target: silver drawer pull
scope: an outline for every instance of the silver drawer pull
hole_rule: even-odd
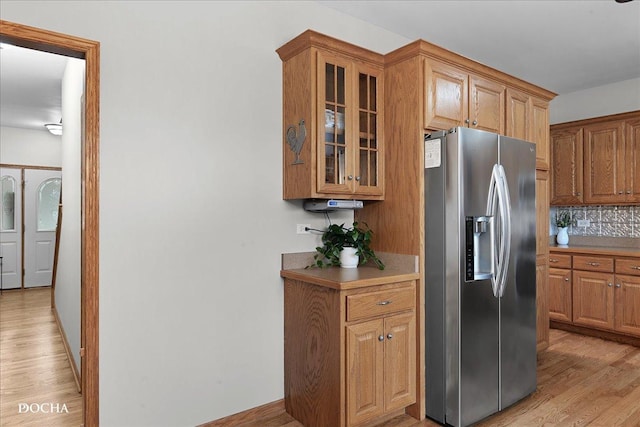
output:
[[[550,262],[556,263],[559,262],[557,259],[551,258],[550,257]]]
[[[382,306],[388,305],[392,303],[392,301],[388,300],[384,301],[381,301],[377,303],[377,305]]]
[[[593,266],[598,266],[601,264],[597,262],[588,262],[585,264]]]
[[[640,270],[640,266],[630,266],[631,269]]]

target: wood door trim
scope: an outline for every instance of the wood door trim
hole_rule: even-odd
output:
[[[99,422],[98,327],[99,231],[99,73],[99,62],[100,46],[98,42],[7,21],[0,20],[0,40],[19,46],[84,59],[85,63],[85,130],[81,156],[82,192],[82,212],[84,220],[81,236],[81,344],[84,360],[81,364],[81,378],[83,394],[83,424],[88,427],[98,426]]]

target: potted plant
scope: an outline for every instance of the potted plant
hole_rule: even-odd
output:
[[[371,239],[373,232],[365,223],[363,228],[358,222],[354,222],[353,227],[347,228],[343,224],[339,225],[335,224],[330,225],[323,233],[322,238],[323,247],[316,247],[317,254],[314,255],[315,262],[310,266],[319,267],[340,266],[344,268],[355,268],[359,265],[365,264],[369,261],[373,261],[380,270],[385,268],[383,262],[378,258],[370,247]],[[353,257],[350,261],[348,256],[349,252]]]
[[[569,225],[575,225],[576,221],[571,218],[571,213],[567,210],[559,210],[556,215],[556,225],[558,228],[558,233],[556,239],[558,244],[563,245],[568,244],[569,239],[567,229]]]

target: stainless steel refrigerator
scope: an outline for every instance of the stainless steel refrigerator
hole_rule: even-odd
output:
[[[425,136],[425,302],[426,410],[427,416],[442,423],[458,426],[470,425],[511,405],[536,390],[536,291],[535,144],[479,130],[459,127]]]

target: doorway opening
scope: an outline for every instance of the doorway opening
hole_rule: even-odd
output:
[[[99,423],[99,389],[98,360],[99,354],[98,323],[99,237],[99,100],[99,46],[98,42],[6,21],[0,19],[0,42],[85,60],[85,101],[83,109],[84,121],[84,136],[81,143],[81,213],[82,220],[81,237],[81,342],[80,350],[81,370],[81,385],[83,392],[83,425],[96,427]]]

